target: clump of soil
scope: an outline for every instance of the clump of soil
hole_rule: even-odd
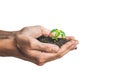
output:
[[[41,42],[45,43],[49,43],[57,45],[60,47],[64,44],[69,41],[70,40],[68,40],[64,38],[59,38],[56,40],[54,40],[50,37],[41,36],[36,39],[39,40]]]

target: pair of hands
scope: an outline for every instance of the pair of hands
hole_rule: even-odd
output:
[[[25,60],[30,61],[38,65],[42,65],[47,62],[60,58],[66,54],[70,51],[76,48],[76,47],[78,43],[78,41],[73,38],[75,37],[70,36],[68,37],[67,35],[66,39],[71,40],[65,44],[60,48],[56,45],[47,43],[43,43],[37,40],[36,38],[37,38],[42,35],[47,36],[51,36],[50,34],[50,30],[47,29],[41,26],[28,26],[30,27],[26,27],[19,31],[18,32],[15,36],[15,39],[14,37],[16,47],[19,53],[20,54],[15,55],[15,57],[18,57]]]

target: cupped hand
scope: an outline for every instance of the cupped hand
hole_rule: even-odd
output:
[[[79,42],[72,37],[67,37],[65,38],[71,40],[65,44],[60,48],[56,45],[47,43],[43,43],[37,40],[36,38],[40,37],[41,35],[48,36],[49,36],[50,32],[51,31],[41,26],[37,25],[38,26],[30,26],[26,27],[19,31],[19,33],[15,35],[15,38],[16,46],[20,53],[19,55],[15,55],[15,56],[25,60],[30,61],[38,65],[42,65],[47,62],[60,58],[66,54],[70,51],[74,49],[75,47],[76,49],[76,47],[78,43]]]

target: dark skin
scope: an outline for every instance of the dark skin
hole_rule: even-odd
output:
[[[47,43],[43,43],[37,40],[36,38],[37,38],[42,35],[47,36],[52,36],[52,34],[50,34],[50,30],[47,29],[41,26],[37,25],[38,26],[29,26],[24,28],[19,31],[15,31],[11,32],[0,31],[0,56],[12,56],[26,60],[34,63],[41,66],[41,65],[45,64],[45,63],[62,57],[70,51],[76,48],[76,47],[78,43],[78,42],[75,38],[71,36],[67,36],[66,39],[71,40],[65,44],[60,48],[56,45]],[[9,44],[10,45],[5,45],[5,44]]]

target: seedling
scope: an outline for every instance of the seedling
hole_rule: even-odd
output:
[[[71,40],[66,39],[66,36],[64,31],[56,29],[53,29],[51,30],[52,36],[53,37],[49,36],[45,36],[43,35],[37,38],[40,42],[47,43],[54,44],[60,47],[64,45],[66,43],[70,41]]]
[[[53,37],[51,38],[55,41],[57,41],[59,37],[60,38],[65,38],[65,36],[66,36],[64,31],[56,29],[52,29],[51,32],[52,34],[53,32]]]

